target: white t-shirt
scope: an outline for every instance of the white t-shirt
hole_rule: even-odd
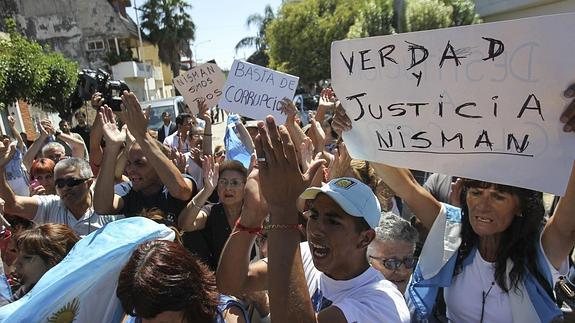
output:
[[[163,144],[176,149],[183,153],[186,153],[190,151],[190,145],[187,136],[183,144],[183,147],[179,147],[179,135],[178,130],[171,135],[165,138]]]
[[[53,223],[68,224],[78,235],[83,237],[96,230],[113,221],[124,218],[124,215],[100,215],[94,211],[93,207],[88,208],[83,216],[78,221],[75,217],[66,207],[61,200],[59,196],[55,195],[36,195],[32,197],[37,198],[38,204],[37,212],[33,220],[36,224]]]
[[[200,190],[204,187],[203,180],[203,171],[202,166],[198,165],[191,157],[191,153],[186,153],[185,156],[187,163],[186,173],[193,177],[197,185],[197,189]]]
[[[300,247],[305,274],[309,292],[312,299],[312,304],[316,313],[331,305],[338,307],[343,313],[349,323],[356,322],[361,323],[378,322],[410,322],[410,314],[403,297],[394,284],[384,278],[380,272],[370,267],[362,274],[352,279],[343,281],[332,279],[315,268],[307,242],[302,242]]]
[[[444,295],[447,306],[447,316],[450,321],[457,322],[479,322],[481,317],[483,295],[485,295],[484,322],[505,323],[513,321],[509,294],[504,292],[494,281],[495,267],[495,263],[485,261],[477,250],[472,263],[464,267],[464,271],[455,277],[450,287],[444,289]],[[566,258],[559,270],[555,269],[547,258],[547,264],[552,274],[553,280],[553,286],[559,280],[559,276],[568,274],[568,262]]]

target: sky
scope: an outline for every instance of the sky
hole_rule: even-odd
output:
[[[263,14],[265,6],[269,4],[273,9],[275,13],[281,4],[282,0],[249,0],[245,1],[229,0],[188,0],[186,1],[193,6],[190,12],[193,21],[196,27],[196,37],[195,41],[191,43],[192,51],[195,52],[196,60],[201,63],[211,59],[215,59],[221,69],[229,69],[233,62],[234,58],[245,59],[253,53],[254,49],[241,50],[236,53],[234,47],[242,38],[249,36],[255,36],[257,32],[255,27],[248,29],[246,22],[248,16],[255,13]],[[132,8],[127,8],[128,14],[136,21],[135,17],[134,2],[139,6],[144,4],[146,0],[132,0]]]

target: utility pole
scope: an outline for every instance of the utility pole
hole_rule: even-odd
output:
[[[145,74],[144,84],[145,88],[145,95],[146,101],[149,101],[149,95],[148,80],[150,76],[148,72],[142,59],[141,52],[142,50],[143,52],[143,45],[139,20],[139,12],[137,11],[141,10],[137,7],[137,0],[134,0],[134,8],[136,15],[136,22],[138,31],[138,35],[139,43],[137,49],[138,59],[141,63],[146,73]]]

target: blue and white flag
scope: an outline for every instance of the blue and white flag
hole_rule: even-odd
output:
[[[226,149],[226,159],[239,161],[243,164],[246,169],[249,169],[251,155],[238,136],[236,128],[236,124],[239,120],[239,116],[236,114],[229,114],[228,117],[226,130],[224,138],[224,142]]]
[[[138,245],[146,241],[159,239],[166,240],[173,240],[175,236],[174,232],[165,226],[143,217],[132,217],[110,223],[80,240],[69,253],[64,260],[44,274],[32,290],[19,300],[0,308],[0,322],[18,323],[23,322],[80,322],[84,323],[121,322],[124,315],[120,302],[116,295],[116,290],[119,273]]]

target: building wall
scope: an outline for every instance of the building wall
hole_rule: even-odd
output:
[[[42,44],[48,44],[55,50],[64,54],[67,58],[78,61],[82,68],[96,68],[105,66],[104,58],[107,50],[110,50],[109,40],[113,43],[114,37],[122,39],[133,37],[133,31],[130,31],[129,26],[134,23],[118,14],[107,0],[17,0],[18,6],[18,12],[16,18],[20,25],[25,27],[26,35]],[[88,41],[104,41],[104,48],[100,51],[88,51]]]
[[[490,22],[508,20],[529,17],[562,13],[575,12],[575,0],[475,0],[477,13],[482,17],[485,22]]]

